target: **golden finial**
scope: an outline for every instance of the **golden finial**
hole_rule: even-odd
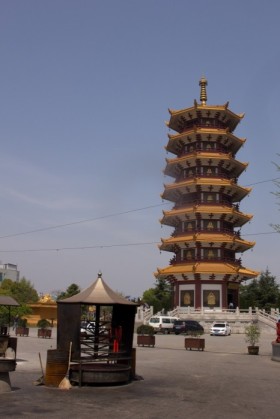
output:
[[[205,77],[202,77],[200,80],[199,84],[201,87],[200,97],[201,103],[202,105],[206,105],[207,100],[207,96],[206,87],[208,83]]]

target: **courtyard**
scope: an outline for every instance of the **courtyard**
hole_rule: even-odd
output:
[[[17,354],[18,362],[16,371],[10,374],[12,392],[0,394],[2,418],[21,418],[25,417],[36,418],[63,418],[67,417],[86,418],[95,417],[110,418],[114,417],[129,418],[183,418],[187,417],[198,418],[246,418],[250,416],[257,418],[278,418],[280,405],[279,393],[280,377],[280,363],[271,361],[271,343],[275,338],[275,332],[267,330],[263,331],[260,343],[260,356],[248,356],[243,334],[235,334],[226,337],[204,336],[206,340],[205,351],[185,351],[184,346],[184,335],[156,335],[156,344],[154,348],[136,347],[136,373],[139,379],[125,386],[103,387],[74,387],[68,391],[42,386],[35,386],[34,382],[41,376],[39,357],[40,352],[45,369],[47,349],[56,349],[56,329],[51,339],[38,339],[35,330],[31,329],[30,337],[19,337]]]

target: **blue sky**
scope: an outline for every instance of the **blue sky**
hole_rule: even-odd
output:
[[[159,224],[163,208],[171,208],[171,203],[160,201],[164,183],[171,181],[162,174],[165,163],[168,128],[164,124],[169,118],[168,108],[179,109],[191,106],[194,99],[199,100],[199,79],[204,74],[208,80],[208,104],[223,104],[229,100],[232,112],[246,114],[235,134],[248,139],[236,158],[250,163],[238,182],[244,186],[255,184],[252,193],[242,201],[240,210],[254,214],[253,220],[242,229],[243,238],[256,241],[256,246],[242,255],[243,264],[249,268],[261,271],[267,268],[280,280],[279,254],[280,234],[274,234],[270,224],[279,222],[279,209],[273,191],[278,190],[271,180],[280,176],[272,162],[280,163],[279,154],[280,38],[280,3],[276,0],[251,2],[247,1],[199,0],[192,2],[180,0],[103,0],[97,1],[47,0],[0,0],[0,52],[1,56],[0,87],[0,139],[1,143],[0,186],[1,211],[0,226],[0,258],[2,263],[16,263],[22,275],[30,280],[38,291],[43,293],[66,289],[73,282],[84,288],[96,279],[99,269],[112,288],[132,297],[141,296],[144,290],[154,286],[153,272],[167,264],[172,255],[167,252],[160,254],[157,245],[162,237],[168,237],[172,230]]]

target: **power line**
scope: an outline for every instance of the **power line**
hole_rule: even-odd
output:
[[[117,213],[110,214],[93,218],[62,224],[36,229],[18,233],[10,234],[2,236],[0,236],[0,239],[7,238],[15,237],[19,236],[24,235],[40,232],[52,230],[66,227],[95,221],[108,218],[140,211],[157,207],[165,205],[167,205],[167,203],[164,203],[160,204],[152,205],[145,207],[139,208]]]
[[[73,247],[51,248],[34,249],[10,250],[0,250],[0,253],[15,253],[36,252],[55,251],[76,250],[98,249],[106,248],[121,247],[135,246],[152,245],[159,244],[159,242],[142,242],[138,243],[128,243],[120,244],[98,245],[89,246]]]
[[[274,179],[270,179],[257,182],[246,185],[247,186],[252,186],[260,184],[269,182],[273,181],[276,182],[274,181],[279,181],[280,179],[280,178],[272,178]]]
[[[151,242],[128,243],[118,244],[98,245],[86,246],[70,247],[52,248],[30,249],[26,249],[4,250],[0,250],[0,253],[17,253],[40,252],[53,252],[73,250],[83,250],[98,249],[102,249],[120,247],[143,246],[160,244],[159,241],[153,241]],[[251,233],[242,235],[242,237],[251,236],[263,235],[274,234],[278,234],[280,233],[276,231],[273,231],[269,232]]]
[[[270,232],[266,232],[254,233],[250,233],[242,235],[242,236],[246,237],[244,236],[260,235],[275,234],[279,234],[279,232],[277,231],[272,231]]]
[[[170,204],[170,202],[164,202],[164,203],[152,205],[136,209],[129,210],[121,212],[106,215],[83,220],[60,224],[43,228],[33,229],[35,230],[29,230],[24,232],[16,233],[0,236],[0,239],[15,237],[24,235],[53,230],[57,229],[71,226],[85,223],[97,221],[102,219],[111,218],[117,216],[123,215],[148,209],[154,208]],[[249,184],[246,186],[251,186],[269,182],[276,181],[280,180],[280,178],[273,178]],[[271,234],[269,233],[259,233],[262,234]]]

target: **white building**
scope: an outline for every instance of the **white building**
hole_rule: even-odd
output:
[[[13,281],[19,281],[20,273],[17,269],[17,265],[9,263],[3,264],[0,263],[0,283],[5,279],[10,279]]]

